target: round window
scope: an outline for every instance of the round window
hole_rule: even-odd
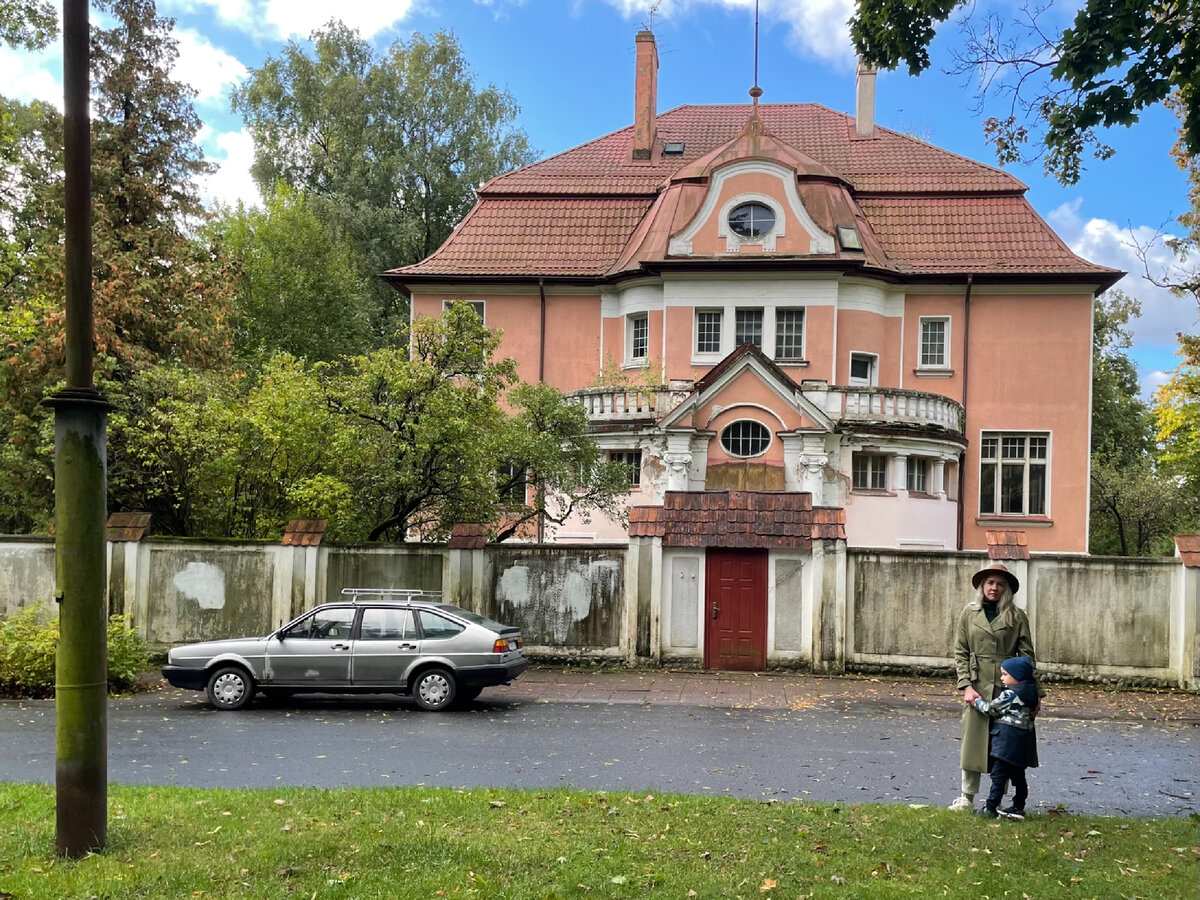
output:
[[[739,420],[728,425],[721,433],[721,444],[731,456],[744,458],[758,456],[765,452],[771,442],[771,433],[763,424],[752,420]]]
[[[734,233],[744,238],[756,238],[766,234],[772,230],[775,224],[775,216],[773,211],[766,205],[756,202],[748,202],[735,207],[729,215],[729,225]]]

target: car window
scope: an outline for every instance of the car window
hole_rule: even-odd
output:
[[[398,640],[413,639],[417,636],[412,616],[412,611],[408,609],[374,607],[364,609],[360,625],[360,640]]]
[[[282,637],[289,640],[302,639],[324,639],[349,638],[353,624],[355,610],[350,608],[335,608],[326,610],[319,610],[299,621],[282,633]]]
[[[418,610],[417,615],[420,622],[423,638],[434,640],[452,637],[464,631],[464,626],[427,610]]]

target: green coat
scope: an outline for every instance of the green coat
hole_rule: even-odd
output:
[[[1002,661],[1015,656],[1026,656],[1035,661],[1030,625],[1026,614],[1017,607],[1014,624],[1004,627],[998,618],[989,624],[984,610],[973,610],[968,606],[960,614],[956,629],[954,654],[958,689],[963,690],[969,684],[988,702],[1001,692],[1000,672]],[[968,771],[987,772],[988,767],[989,718],[970,706],[965,706],[962,718],[961,768]]]

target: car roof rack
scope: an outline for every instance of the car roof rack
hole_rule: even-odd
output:
[[[392,601],[410,602],[414,600],[425,600],[433,602],[441,602],[443,595],[442,591],[430,591],[415,589],[389,588],[360,588],[350,587],[342,589],[341,593],[343,597],[348,597],[352,602],[357,603],[370,598]]]

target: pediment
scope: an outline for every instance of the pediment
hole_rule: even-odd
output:
[[[735,408],[753,409],[773,419],[778,432],[805,430],[832,433],[835,423],[822,409],[805,397],[796,383],[754,346],[746,344],[736,350],[697,381],[695,390],[659,422],[661,428],[691,428],[707,431],[720,416]]]

